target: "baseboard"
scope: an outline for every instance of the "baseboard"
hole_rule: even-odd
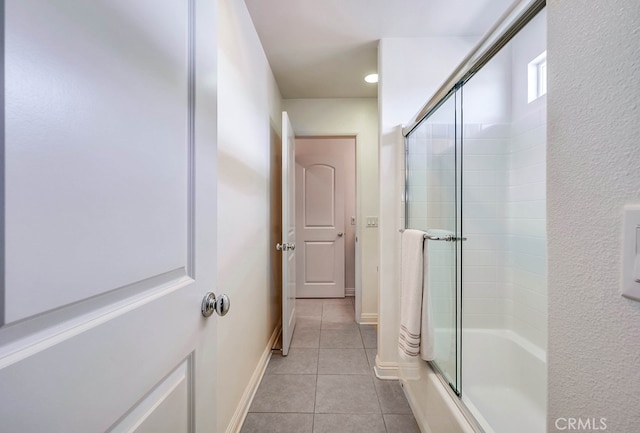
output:
[[[377,313],[361,313],[359,321],[360,324],[373,325],[377,325],[378,323],[378,317]]]
[[[345,296],[348,297],[355,297],[355,288],[345,288]]]
[[[398,373],[398,362],[382,362],[376,355],[374,370],[375,373],[378,378],[384,380],[396,380],[399,378]]]
[[[256,392],[266,370],[266,368],[271,357],[272,349],[280,333],[281,322],[276,327],[258,363],[233,416],[225,433],[239,433],[241,429]]]

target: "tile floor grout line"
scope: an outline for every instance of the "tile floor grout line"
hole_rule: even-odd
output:
[[[320,325],[320,332],[318,344],[318,356],[316,362],[316,384],[314,398],[314,404],[312,420],[312,433],[316,432],[315,431],[315,421],[316,409],[318,394],[318,382],[319,370],[320,348],[320,343],[322,335],[322,327],[324,308],[324,301],[321,308]]]
[[[325,303],[321,300],[320,311],[320,319],[319,324],[321,333],[324,322],[324,312],[326,311],[329,316],[335,317],[337,323],[341,322],[345,323],[349,322],[354,323],[359,332],[361,347],[364,352],[365,357],[368,368],[367,373],[374,386],[374,390],[378,405],[379,413],[382,418],[382,425],[375,423],[380,427],[380,431],[389,433],[389,428],[397,422],[395,418],[390,421],[392,425],[388,425],[382,409],[381,396],[386,388],[379,389],[376,385],[376,378],[372,367],[369,362],[365,345],[364,336],[360,325],[355,320],[355,312],[351,311],[350,317],[341,314],[339,310],[343,310],[342,304],[338,303]],[[324,422],[316,430],[315,418],[318,400],[318,385],[320,373],[320,341],[318,341],[317,350],[315,382],[315,389],[311,422],[311,433],[324,431],[323,426],[326,428],[327,419],[323,418]],[[355,347],[345,347],[344,349],[338,348],[325,348],[330,354],[336,350],[356,351]],[[363,377],[365,374],[351,373],[341,373],[337,372],[331,374],[336,375],[359,376]],[[342,416],[346,416],[357,417],[359,413],[349,412],[347,413],[340,413],[335,415]],[[346,327],[334,330],[344,333],[350,332]],[[262,414],[272,414],[281,412],[255,412]],[[365,327],[367,331],[367,336],[370,337],[370,329]],[[328,318],[328,324],[334,322],[332,318]],[[286,367],[283,374],[296,374],[294,373],[286,373]],[[299,317],[311,317],[302,315]],[[353,303],[348,306],[353,307]],[[291,433],[288,429],[286,433]],[[315,308],[311,310],[318,311]],[[405,414],[397,414],[400,416]],[[300,374],[306,374],[301,372]],[[314,317],[316,316],[312,313]]]

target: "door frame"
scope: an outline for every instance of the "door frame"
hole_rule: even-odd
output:
[[[361,283],[362,277],[361,254],[361,232],[363,228],[360,222],[362,216],[359,190],[362,186],[358,174],[358,133],[342,133],[338,134],[304,134],[296,135],[296,140],[301,139],[354,139],[354,152],[355,156],[353,169],[355,174],[355,215],[356,219],[355,232],[354,275],[355,273],[355,290],[354,297],[356,321],[360,321],[361,310],[362,306],[362,292]],[[350,225],[350,222],[345,221],[345,228]],[[345,241],[345,262],[347,255]],[[346,281],[345,284],[345,296],[347,296],[346,289]],[[320,154],[324,152],[316,152]]]

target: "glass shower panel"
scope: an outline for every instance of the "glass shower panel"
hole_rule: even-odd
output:
[[[532,64],[543,56],[546,48],[545,12],[541,12],[461,88],[463,100],[463,181],[462,222],[464,235],[462,263],[462,399],[485,430],[494,433],[536,433],[545,431],[546,385],[545,351],[546,347],[546,189],[545,184],[546,162],[546,95],[531,99],[530,90],[539,81]]]
[[[456,124],[459,120],[459,93],[454,93],[427,119],[407,138],[407,154],[406,213],[407,227],[423,230],[434,236],[455,236],[459,231],[459,201],[459,194],[455,193],[459,183],[457,176],[459,129]],[[425,249],[428,256],[427,284],[430,290],[432,314],[434,329],[435,366],[446,379],[454,390],[458,393],[460,375],[458,327],[460,316],[456,265],[459,260],[457,242],[426,240]]]

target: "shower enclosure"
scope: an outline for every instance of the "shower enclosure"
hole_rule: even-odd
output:
[[[487,433],[538,433],[546,431],[546,181],[546,16],[543,8],[501,48],[455,83],[421,120],[406,130],[406,152],[405,227],[418,229],[450,240],[426,240],[425,247],[428,257],[426,284],[431,295],[431,310],[435,333],[435,360],[430,363],[443,382],[450,387],[463,410]],[[406,365],[400,367],[404,381],[413,380]]]

